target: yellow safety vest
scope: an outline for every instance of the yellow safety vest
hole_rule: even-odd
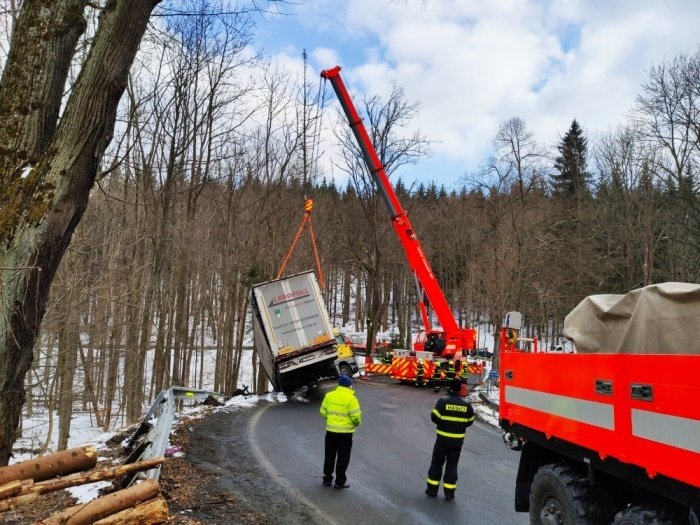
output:
[[[350,388],[338,386],[335,390],[327,393],[324,398],[320,408],[320,413],[326,420],[326,430],[330,432],[339,433],[351,433],[355,431],[356,427],[360,425],[362,416],[359,402],[355,395],[355,392]]]

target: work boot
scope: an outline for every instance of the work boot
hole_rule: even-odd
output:
[[[455,495],[455,493],[453,489],[446,489],[445,488],[444,493],[445,500],[450,501],[454,499]]]
[[[347,483],[341,484],[336,483],[334,486],[335,489],[343,489],[348,488],[351,486]]]
[[[429,488],[426,488],[425,493],[427,495],[434,498],[437,497],[437,491],[434,491]]]

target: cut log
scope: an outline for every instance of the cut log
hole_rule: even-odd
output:
[[[91,469],[95,467],[97,460],[96,449],[90,445],[63,451],[29,460],[24,461],[8,466],[0,468],[0,485],[17,480],[31,479],[37,482],[55,477]]]
[[[9,498],[0,501],[0,513],[3,513],[22,505],[26,505],[34,502],[40,498],[40,494],[36,493],[31,494],[27,494]]]
[[[48,518],[37,523],[34,525],[87,525],[121,511],[135,506],[140,503],[154,498],[159,495],[159,485],[157,481],[149,479],[133,486],[96,499],[84,504],[78,505],[53,514]]]
[[[139,504],[132,508],[124,510],[96,521],[93,525],[154,525],[163,523],[167,521],[169,517],[169,510],[166,501],[161,494],[157,497]]]
[[[0,485],[0,500],[5,499],[12,496],[15,496],[22,493],[23,489],[26,485],[30,485],[32,482],[28,480],[16,480],[3,484],[5,485]]]
[[[28,493],[37,492],[42,494],[79,485],[118,478],[130,473],[148,470],[156,467],[164,462],[165,458],[161,457],[125,465],[120,465],[113,467],[108,467],[87,472],[73,474],[62,478],[48,480],[28,485],[22,490],[22,493]]]
[[[4,487],[19,488],[21,495],[0,499],[0,513],[4,512],[21,505],[33,502],[35,499],[29,499],[22,496],[33,494],[39,495],[75,486],[122,477],[126,474],[150,469],[162,463],[165,459],[161,457],[128,465],[121,465],[83,473],[77,473],[61,478],[34,483],[30,480],[16,481],[0,486],[0,495]]]

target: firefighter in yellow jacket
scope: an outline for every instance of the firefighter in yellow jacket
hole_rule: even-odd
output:
[[[431,419],[437,426],[436,431],[437,435],[428,474],[426,494],[432,497],[437,497],[440,482],[442,478],[445,500],[453,500],[457,485],[458,473],[457,469],[465,434],[466,428],[473,424],[474,418],[474,412],[471,404],[462,397],[461,392],[462,381],[458,378],[454,378],[449,385],[450,389],[449,393],[438,400],[431,414]],[[443,465],[445,465],[444,478],[443,474]]]
[[[333,482],[333,474],[335,470],[335,481],[334,488],[339,489],[348,488],[346,473],[351,454],[353,433],[360,424],[362,415],[359,403],[352,388],[352,378],[342,374],[339,379],[339,386],[326,394],[321,405],[320,414],[326,419],[325,451],[323,485],[330,486]]]

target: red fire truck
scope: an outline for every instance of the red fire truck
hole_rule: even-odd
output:
[[[697,525],[700,512],[700,353],[696,337],[700,332],[700,286],[681,283],[665,283],[619,296],[592,296],[566,317],[565,326],[570,323],[577,353],[535,353],[519,348],[520,315],[514,311],[506,317],[501,334],[500,379],[500,422],[506,442],[521,453],[515,491],[515,510],[530,513],[531,524]],[[691,307],[688,289],[694,294],[696,306]],[[607,297],[613,298],[607,307],[601,308]]]
[[[413,350],[395,354],[392,363],[392,377],[404,381],[415,381],[421,377],[428,379],[435,376],[435,365],[452,359],[456,374],[461,374],[461,366],[467,366],[468,351],[476,347],[476,330],[469,328],[462,328],[458,324],[424,252],[406,212],[402,207],[392,186],[364,125],[340,76],[340,66],[321,72],[322,77],[330,81],[339,100],[355,137],[361,149],[368,170],[374,180],[377,190],[387,206],[396,235],[401,243],[408,262],[415,276],[418,289],[418,305],[425,331],[424,335],[415,342]],[[433,308],[440,327],[432,327],[426,302],[420,300],[423,297],[427,298],[427,303]],[[481,375],[480,365],[472,363],[470,371],[473,377]]]

